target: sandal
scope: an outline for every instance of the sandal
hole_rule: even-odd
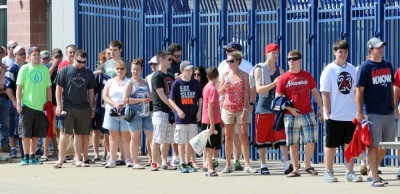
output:
[[[302,169],[309,174],[314,175],[318,175],[318,172],[312,167],[306,169]]]
[[[74,166],[77,167],[90,167],[90,165],[85,163],[79,162],[81,163],[78,163]]]
[[[55,169],[60,168],[62,167],[62,163],[57,163],[53,166]]]
[[[83,162],[86,164],[95,164],[95,162],[89,159],[88,159]]]
[[[380,177],[379,176],[379,181],[383,184],[389,184],[389,183]],[[370,177],[368,177],[367,180],[368,181],[372,182],[374,180]]]
[[[375,187],[383,187],[384,186],[384,182],[383,184],[380,180],[376,181],[373,181],[372,185],[370,186]]]
[[[204,167],[203,168],[203,172],[208,172],[208,169]]]
[[[205,176],[210,177],[214,177],[218,176],[217,172],[215,171],[211,171],[206,174],[205,175]]]
[[[194,168],[198,170],[201,168],[196,164],[194,164],[193,167]]]
[[[289,177],[300,177],[301,175],[297,172],[293,171],[291,172],[286,176]]]
[[[139,164],[135,164],[133,167],[133,169],[145,169],[145,167],[143,167],[143,166]]]
[[[100,161],[101,160],[99,156],[97,156],[92,160],[96,161]]]
[[[44,155],[42,155],[40,159],[39,160],[39,161],[44,162],[45,161],[49,161],[48,157]]]
[[[149,166],[151,166],[152,161],[150,159],[146,164],[147,168]]]

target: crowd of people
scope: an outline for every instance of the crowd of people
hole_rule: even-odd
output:
[[[271,43],[265,47],[266,62],[253,65],[243,58],[241,45],[235,41],[223,46],[227,56],[218,66],[206,69],[189,61],[182,61],[182,47],[174,42],[166,51],[160,51],[147,62],[153,72],[145,78],[141,78],[146,62],[138,57],[130,63],[121,57],[123,46],[119,40],[112,41],[107,48],[98,55],[97,68],[94,72],[86,66],[88,52],[69,44],[65,49],[66,60],[62,62],[63,56],[62,50],[57,48],[51,52],[34,47],[27,49],[20,46],[14,41],[9,41],[6,48],[0,46],[0,79],[1,151],[10,153],[10,157],[17,157],[17,143],[20,147],[21,166],[41,164],[53,157],[59,158],[53,168],[60,168],[69,159],[77,167],[87,167],[99,160],[107,168],[115,168],[118,164],[137,169],[144,169],[147,165],[151,171],[166,170],[177,170],[181,173],[195,172],[199,170],[206,172],[206,176],[219,176],[215,169],[218,165],[219,151],[224,143],[226,162],[221,174],[241,170],[245,173],[270,174],[265,157],[267,147],[280,148],[283,165],[282,173],[289,177],[299,177],[299,142],[303,142],[305,146],[305,162],[303,170],[312,175],[318,175],[318,171],[311,166],[311,160],[318,138],[318,122],[326,122],[325,157],[325,167],[324,182],[337,182],[333,169],[333,162],[337,148],[347,148],[352,140],[357,123],[368,122],[372,142],[367,151],[370,170],[366,170],[366,161],[362,161],[361,174],[366,175],[374,187],[383,186],[388,183],[379,176],[378,166],[387,151],[379,146],[379,142],[395,141],[398,112],[397,104],[400,91],[400,70],[395,72],[391,63],[383,59],[385,42],[373,37],[367,42],[368,58],[358,68],[347,62],[350,45],[344,40],[337,40],[333,46],[334,61],[325,67],[321,74],[319,91],[313,75],[302,69],[302,53],[293,49],[287,54],[288,72],[284,71],[277,63],[280,53],[279,45]],[[210,130],[210,137],[203,154],[202,167],[197,163],[195,153],[189,142],[200,130]],[[260,159],[260,170],[250,166],[249,125],[255,121],[255,143]],[[138,158],[142,129],[146,136],[146,148],[149,159],[146,164],[140,164]],[[360,182],[364,180],[353,171],[354,159],[346,164],[345,181]],[[89,156],[89,137],[92,133],[93,161]],[[104,158],[100,157],[99,146],[103,136]],[[319,107],[313,110],[311,95]],[[36,157],[43,144],[44,151],[40,158]],[[244,169],[241,165],[240,159],[243,154]],[[172,147],[172,161],[168,156]],[[51,144],[54,150],[49,156]],[[250,117],[255,110],[255,118]],[[232,167],[232,155],[235,161]]]

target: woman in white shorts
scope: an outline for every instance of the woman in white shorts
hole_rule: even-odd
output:
[[[148,84],[140,76],[143,70],[143,59],[138,58],[134,60],[131,65],[132,78],[128,82],[124,90],[124,103],[130,105],[131,109],[133,109],[135,113],[132,121],[128,123],[131,138],[130,143],[130,148],[131,154],[134,164],[132,169],[144,169],[144,167],[139,164],[138,157],[138,150],[140,139],[141,134],[141,130],[144,129],[146,136],[147,140],[151,142],[152,138],[152,133],[153,129],[152,120],[150,114],[150,104],[149,104],[152,99],[150,89]]]
[[[126,77],[127,69],[126,64],[121,60],[115,64],[116,73],[116,77],[108,80],[103,91],[103,99],[106,103],[105,115],[103,124],[103,128],[108,129],[110,136],[110,158],[105,167],[106,168],[116,168],[116,154],[118,150],[119,141],[122,139],[122,143],[124,154],[124,156],[129,156],[129,145],[130,137],[128,125],[122,116],[111,116],[110,114],[112,109],[115,108],[117,113],[120,113],[121,108],[124,107],[123,98],[123,93],[125,85],[129,82],[129,78]],[[125,162],[127,167],[133,167],[132,160],[126,157]]]

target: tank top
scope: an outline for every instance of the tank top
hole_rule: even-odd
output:
[[[132,83],[132,87],[131,98],[145,98],[150,94],[150,90],[148,85],[145,81],[146,84],[145,86],[139,86],[135,84],[135,82],[130,79],[128,80]],[[132,108],[135,112],[135,116],[144,117],[146,117],[150,115],[150,104],[138,103],[134,104],[130,104],[130,108]],[[142,78],[143,82],[145,82],[144,81]]]
[[[244,106],[245,90],[244,83],[243,79],[244,80],[243,76],[242,76],[240,81],[236,83],[231,83],[231,84],[225,91],[225,96],[224,100],[223,107],[224,108],[232,112],[239,112],[243,111]]]
[[[122,84],[120,85],[119,85],[116,77],[109,80],[108,79],[109,85],[109,92],[108,96],[115,102],[122,104],[123,104],[123,91],[126,84],[129,79],[130,78],[125,77],[125,78]],[[106,109],[110,109],[113,107],[107,103],[106,104]]]
[[[258,103],[256,109],[256,113],[259,114],[273,113],[273,109],[271,108],[271,104],[273,100],[275,97],[276,87],[274,87],[274,88],[268,91],[268,97],[265,97],[261,95],[259,95],[259,98]],[[263,77],[264,76],[270,76],[271,82],[272,83],[276,78],[280,76],[280,71],[278,66],[276,66],[276,69],[273,75],[269,75],[269,72],[268,75],[264,73]],[[262,72],[266,72],[268,71],[264,71]]]

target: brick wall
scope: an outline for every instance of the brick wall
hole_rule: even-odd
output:
[[[7,32],[8,40],[13,40],[17,41],[19,45],[24,47],[27,49],[32,46],[38,46],[42,50],[47,49],[46,36],[47,36],[46,29],[47,21],[46,17],[47,5],[47,0],[7,0]]]

